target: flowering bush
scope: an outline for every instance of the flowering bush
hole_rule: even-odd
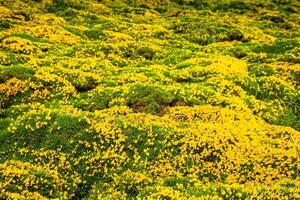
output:
[[[130,0],[106,1],[88,0],[28,0],[0,1],[0,198],[5,199],[222,199],[300,199],[300,67],[299,63],[300,27],[299,2],[295,0],[283,1],[256,0],[252,1],[224,1],[168,0],[160,1]]]

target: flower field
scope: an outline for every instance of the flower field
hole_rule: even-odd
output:
[[[6,200],[25,199],[167,199],[300,199],[300,2],[295,0],[88,0],[0,0],[0,199]]]

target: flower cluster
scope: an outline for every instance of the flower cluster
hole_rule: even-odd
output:
[[[300,68],[299,7],[297,1],[293,0],[287,5],[281,1],[250,0],[242,1],[150,0],[123,1],[71,0],[18,0],[0,2],[0,198],[7,199],[263,199],[300,199]]]

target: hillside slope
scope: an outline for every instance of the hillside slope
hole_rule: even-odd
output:
[[[300,199],[300,3],[296,0],[226,0],[222,1],[180,0],[147,1],[140,0],[0,0],[0,198],[5,199],[231,199]]]

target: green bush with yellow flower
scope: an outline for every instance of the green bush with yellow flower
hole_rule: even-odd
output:
[[[259,0],[249,1],[227,0],[223,1],[179,0],[148,1],[142,0],[0,0],[0,199],[300,199],[300,193],[300,3],[295,0]]]

